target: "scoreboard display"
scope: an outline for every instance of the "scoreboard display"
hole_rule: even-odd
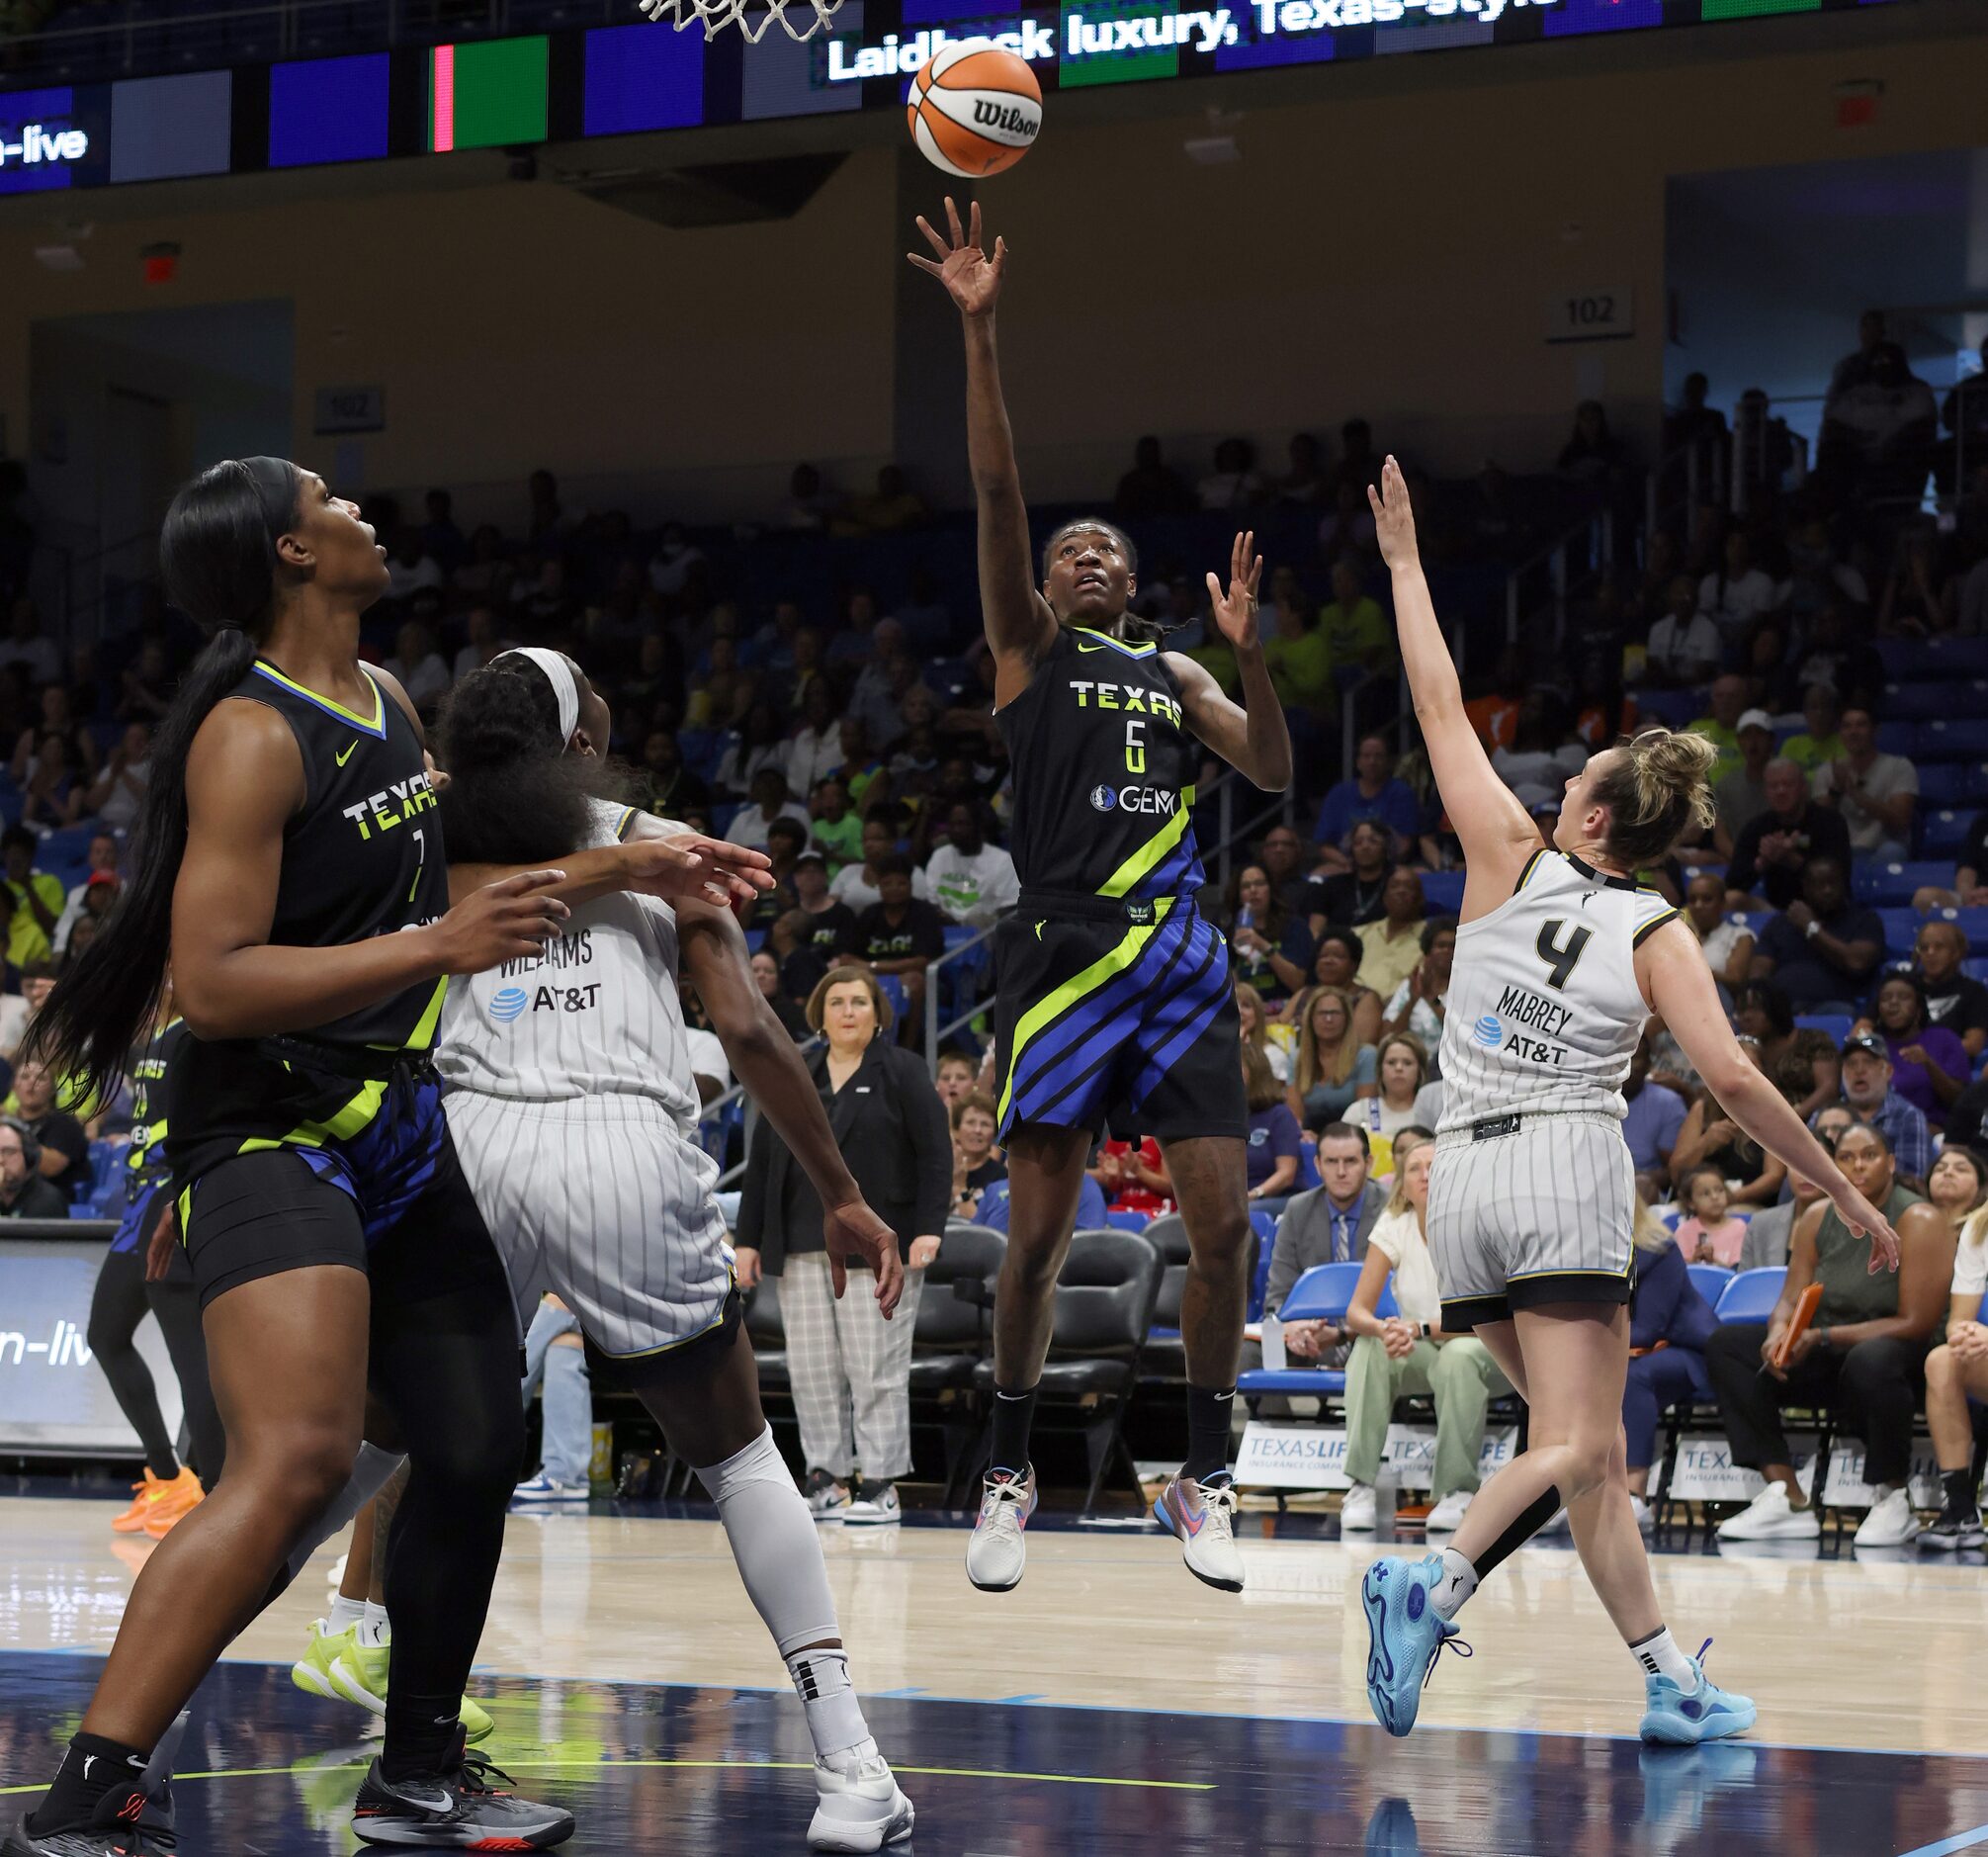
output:
[[[646,23],[81,85],[0,90],[0,195],[342,163],[901,106],[909,77],[947,41],[987,36],[1029,61],[1045,91],[1175,79],[1238,70],[1475,48],[1904,3],[1910,0],[1227,0],[1182,7],[1146,0],[1063,0],[1055,6],[957,0],[846,0],[829,27],[803,44],[772,31],[758,44]]]

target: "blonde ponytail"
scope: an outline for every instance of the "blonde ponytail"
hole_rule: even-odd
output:
[[[1614,762],[1596,784],[1594,800],[1610,811],[1606,844],[1609,857],[1631,869],[1661,861],[1690,829],[1710,829],[1716,814],[1708,778],[1718,758],[1718,748],[1705,737],[1690,732],[1653,728],[1641,732],[1621,747]]]

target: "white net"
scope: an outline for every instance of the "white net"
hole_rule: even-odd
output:
[[[713,39],[723,30],[735,27],[749,43],[756,44],[776,20],[792,41],[803,42],[830,23],[843,0],[638,0],[639,10],[653,22],[666,22],[679,31],[695,23],[702,26],[705,38]]]

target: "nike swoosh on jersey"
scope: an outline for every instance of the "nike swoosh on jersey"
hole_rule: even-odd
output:
[[[359,745],[356,739],[341,752],[335,753],[334,758],[337,765],[341,767],[347,762]]]

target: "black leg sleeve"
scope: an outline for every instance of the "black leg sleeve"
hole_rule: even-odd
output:
[[[146,1300],[161,1329],[180,1386],[186,1422],[190,1435],[193,1465],[205,1489],[211,1492],[219,1478],[225,1455],[225,1435],[211,1388],[198,1293],[189,1276],[183,1281],[177,1277],[145,1283]]]
[[[389,1537],[385,1594],[392,1630],[388,1727],[389,1764],[418,1771],[428,1764],[418,1749],[402,1750],[408,1724],[443,1713],[452,1719],[476,1653],[500,1553],[509,1499],[521,1470],[525,1423],[518,1394],[519,1351],[511,1294],[492,1252],[489,1282],[460,1285],[440,1296],[375,1311],[372,1347],[372,1377],[404,1437],[409,1460],[408,1483]]]
[[[95,1286],[86,1335],[87,1344],[110,1384],[118,1404],[140,1440],[151,1474],[167,1481],[178,1474],[179,1464],[158,1404],[152,1373],[132,1343],[135,1331],[147,1312],[143,1257],[135,1252],[110,1252],[105,1256]]]

